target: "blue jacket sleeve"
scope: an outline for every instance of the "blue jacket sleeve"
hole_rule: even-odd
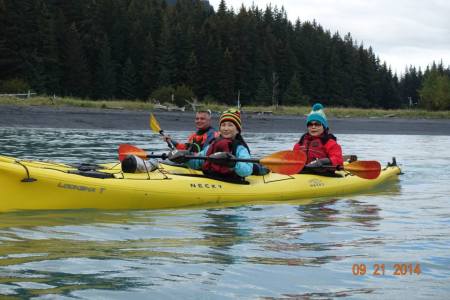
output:
[[[194,159],[190,159],[186,164],[189,168],[199,170],[201,169],[204,162],[204,160]],[[199,155],[197,156],[206,156],[207,151],[209,147],[209,145],[197,154]]]
[[[237,162],[235,168],[234,168],[237,175],[241,176],[242,177],[246,177],[251,175],[253,171],[253,163],[241,162]],[[236,150],[236,157],[238,158],[249,159],[251,158],[250,154],[245,146],[239,145]]]

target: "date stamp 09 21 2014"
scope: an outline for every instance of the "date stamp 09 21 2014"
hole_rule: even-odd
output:
[[[421,268],[419,263],[396,263],[391,265],[387,265],[383,263],[375,263],[370,265],[363,263],[357,264],[352,264],[352,274],[356,276],[362,276],[367,275],[380,276],[389,275],[400,276],[419,275],[422,273]]]

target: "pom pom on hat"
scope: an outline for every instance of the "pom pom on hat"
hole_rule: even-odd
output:
[[[321,103],[317,103],[313,105],[312,110],[312,111],[316,111],[323,110],[324,108],[322,104]]]
[[[312,110],[308,115],[306,122],[307,124],[312,121],[316,121],[321,123],[324,127],[324,128],[328,128],[328,125],[327,118],[324,111],[324,107],[321,103],[317,103],[312,106]]]
[[[224,111],[220,117],[219,124],[219,125],[224,122],[227,121],[229,121],[233,123],[237,128],[240,133],[242,129],[242,126],[240,112],[239,110],[231,109],[228,110]]]

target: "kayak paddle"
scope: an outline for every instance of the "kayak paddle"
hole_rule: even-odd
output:
[[[164,132],[160,127],[160,126],[152,112],[150,115],[150,128],[155,132],[160,134],[161,136],[165,136]],[[167,143],[170,149],[175,149],[175,147],[170,139],[169,141],[168,139]]]
[[[351,162],[342,166],[328,166],[326,165],[318,167],[305,167],[305,169],[324,169],[333,170],[344,171],[356,176],[366,179],[376,179],[379,175],[381,171],[381,164],[377,161],[360,161],[356,160],[356,161]]]
[[[381,170],[381,166],[379,162],[377,161],[358,161],[358,160],[347,164],[341,167],[341,170],[343,170],[359,177],[366,179],[376,179],[380,174]]]
[[[227,159],[229,160],[239,162],[260,163],[272,171],[272,172],[287,175],[298,174],[302,169],[306,161],[306,154],[301,151],[296,151],[286,150],[284,151],[280,151],[259,159],[247,159],[239,158]],[[166,153],[157,155],[149,154],[146,151],[134,146],[127,144],[121,144],[119,147],[119,160],[121,161],[129,155],[135,155],[143,159],[152,158],[156,158],[167,159],[168,157]],[[190,155],[185,157],[188,159],[198,159],[205,160],[212,159],[207,156],[202,156]]]

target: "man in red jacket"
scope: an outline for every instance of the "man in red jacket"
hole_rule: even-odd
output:
[[[308,116],[306,121],[307,127],[307,133],[303,134],[298,143],[295,143],[294,150],[301,150],[305,152],[307,156],[307,159],[305,167],[305,171],[313,170],[311,171],[322,173],[327,170],[325,166],[341,166],[343,163],[343,159],[341,146],[336,142],[336,137],[329,132],[328,122],[325,114],[323,110],[324,108],[322,104],[317,103],[313,105],[312,110]]]

